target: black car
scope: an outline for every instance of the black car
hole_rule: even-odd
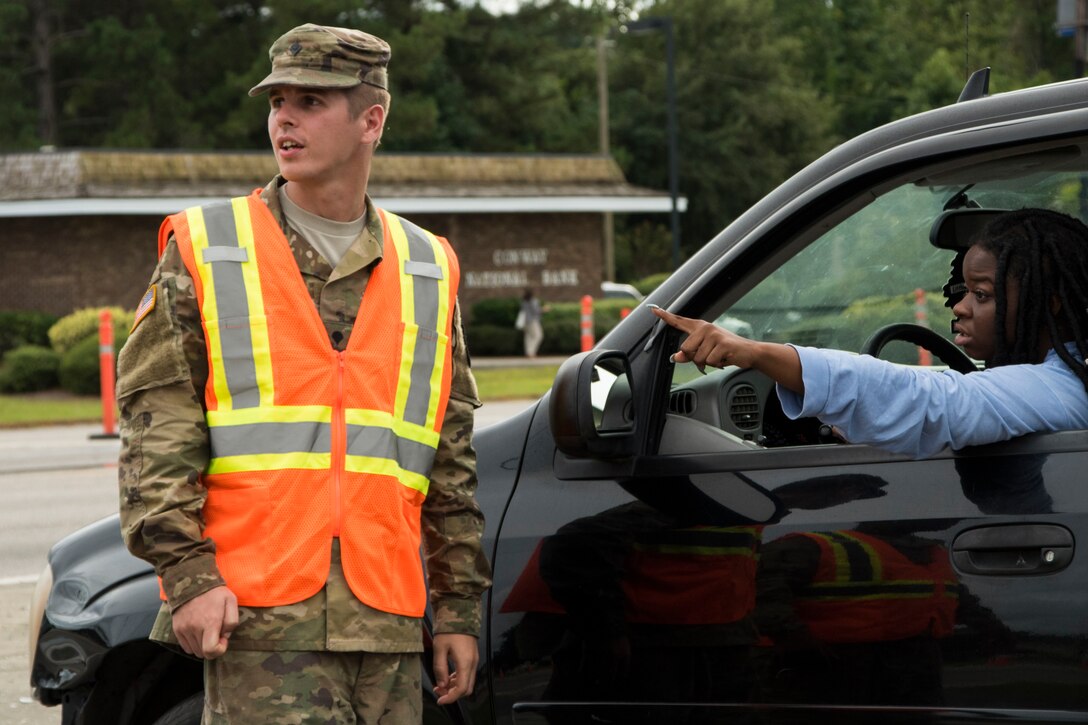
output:
[[[1088,431],[1036,435],[918,461],[842,441],[816,420],[786,420],[769,379],[732,367],[706,374],[668,360],[679,341],[643,303],[589,352],[566,361],[551,392],[522,414],[476,433],[481,500],[496,583],[488,594],[476,694],[453,707],[439,708],[425,683],[426,723],[833,723],[1088,722],[1088,557],[1074,549],[1088,532]],[[1088,79],[986,97],[970,82],[959,103],[883,126],[837,147],[778,188],[719,234],[645,300],[686,316],[744,324],[753,337],[879,354],[902,364],[972,368],[975,362],[946,352],[949,313],[941,296],[955,248],[988,210],[1044,206],[1088,220]],[[65,723],[198,722],[200,666],[145,640],[159,601],[153,572],[124,551],[115,517],[74,534],[54,546],[34,616],[33,688],[43,704],[64,704]]]

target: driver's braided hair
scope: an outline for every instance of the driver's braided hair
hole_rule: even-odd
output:
[[[1036,362],[1041,335],[1046,335],[1050,345],[1088,389],[1088,369],[1067,350],[1063,339],[1066,331],[1071,334],[1081,360],[1088,359],[1088,343],[1084,340],[1088,327],[1088,227],[1073,217],[1046,209],[1028,208],[1003,214],[985,227],[974,242],[994,255],[997,264],[995,272],[995,355],[990,367]],[[1006,319],[1007,281],[1011,275],[1019,281],[1014,340],[1010,343],[1005,337]],[[1060,300],[1060,308],[1055,315],[1050,303],[1052,299]]]

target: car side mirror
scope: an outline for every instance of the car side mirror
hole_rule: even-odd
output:
[[[573,457],[618,458],[633,455],[636,443],[635,409],[628,357],[622,352],[611,350],[592,350],[569,357],[558,370],[552,390],[549,413],[552,433],[559,451]]]

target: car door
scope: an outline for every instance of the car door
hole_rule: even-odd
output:
[[[917,461],[842,441],[815,420],[789,421],[782,415],[772,384],[754,372],[731,368],[705,373],[668,361],[679,340],[641,306],[614,338],[622,350],[570,360],[530,431],[518,486],[502,518],[492,595],[490,644],[494,706],[499,722],[866,722],[894,716],[896,722],[1008,721],[1052,722],[1083,718],[1088,710],[1088,561],[1076,542],[1088,540],[1088,495],[1083,485],[1088,433],[1075,431],[1034,436]],[[908,322],[947,331],[949,315],[941,296],[954,254],[930,244],[931,225],[948,209],[1046,206],[1084,217],[1084,139],[1041,140],[1021,127],[1019,143],[988,144],[973,153],[964,139],[917,143],[898,166],[868,158],[864,163],[884,173],[842,182],[823,209],[797,202],[788,222],[755,224],[751,233],[699,259],[710,269],[671,286],[670,310],[740,328],[750,337],[858,351],[885,324]],[[898,363],[941,366],[913,345],[896,344],[880,353]],[[570,440],[573,429],[587,440],[582,448]]]

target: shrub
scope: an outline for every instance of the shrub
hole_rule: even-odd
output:
[[[49,389],[57,386],[60,361],[58,354],[49,348],[38,345],[23,345],[7,352],[3,357],[3,363],[0,367],[0,392],[9,393],[18,393],[31,392]]]
[[[523,354],[522,335],[521,331],[514,329],[512,320],[509,325],[479,324],[468,325],[465,330],[466,342],[470,355],[475,356],[513,356]]]
[[[79,395],[99,395],[101,390],[100,379],[99,348],[97,335],[82,339],[61,356],[59,371],[59,383],[64,390]],[[115,331],[114,350],[114,358],[115,364],[120,349],[128,338],[128,327]]]
[[[513,326],[520,303],[517,298],[496,298],[479,302],[473,306],[471,321],[464,327],[469,350],[474,357],[523,355],[522,333]],[[581,302],[548,302],[542,318],[543,339],[539,354],[550,355],[569,355],[581,350]],[[617,324],[624,308],[632,309],[635,305],[633,300],[611,299],[594,301],[594,340],[599,339]]]
[[[468,319],[474,325],[492,325],[514,329],[514,323],[520,308],[520,299],[515,297],[507,298],[493,298],[479,301],[472,306]]]
[[[48,330],[57,320],[57,316],[46,313],[23,311],[0,311],[0,356],[11,350],[24,345],[49,346]]]
[[[53,349],[62,355],[73,349],[75,345],[91,336],[97,343],[100,311],[104,308],[98,307],[78,310],[58,320],[48,331],[48,336]],[[134,321],[134,312],[125,310],[119,307],[109,307],[113,320],[115,339],[128,331]]]

